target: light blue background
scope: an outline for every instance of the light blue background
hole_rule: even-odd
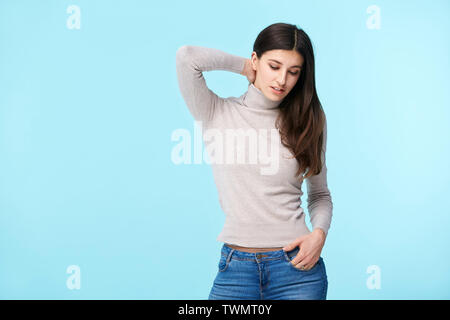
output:
[[[171,160],[172,132],[182,127],[193,132],[194,122],[179,92],[175,68],[175,51],[184,44],[212,47],[249,58],[255,38],[262,29],[275,22],[293,23],[305,30],[312,39],[316,56],[317,90],[328,119],[328,139],[327,152],[328,182],[334,205],[332,225],[322,253],[327,269],[329,284],[328,299],[450,299],[449,211],[450,179],[449,9],[450,1],[222,1],[12,1],[0,1],[0,299],[206,299],[215,276],[222,243],[215,241],[224,221],[210,165],[175,165]],[[205,73],[209,87],[221,96],[239,96],[247,89],[247,80],[238,74],[216,71]],[[69,290],[66,285],[68,265],[81,267],[81,290]],[[374,3],[381,8],[381,30],[367,29],[368,7]],[[67,7],[73,4],[81,8],[81,29],[67,29]],[[368,266],[377,264],[381,271],[381,290],[366,287]],[[306,193],[302,205],[306,209]]]

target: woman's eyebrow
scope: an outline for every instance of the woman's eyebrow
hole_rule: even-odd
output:
[[[267,59],[273,61],[282,65],[282,63],[274,59]],[[301,69],[302,67],[300,65],[296,65],[294,66],[290,66],[292,67],[296,67]]]

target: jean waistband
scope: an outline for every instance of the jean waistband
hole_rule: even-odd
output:
[[[230,253],[232,253],[232,256],[237,257],[243,259],[253,259],[258,258],[258,260],[272,259],[277,258],[284,257],[287,253],[290,257],[293,253],[296,253],[299,249],[298,247],[294,248],[295,249],[289,251],[285,251],[281,249],[280,250],[270,251],[257,253],[253,253],[237,250],[239,249],[234,249],[228,246],[224,243],[222,247],[221,252],[223,255],[229,256]]]

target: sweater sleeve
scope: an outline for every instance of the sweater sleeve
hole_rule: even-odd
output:
[[[222,102],[223,98],[220,97],[207,87],[202,71],[220,70],[224,70],[237,73],[241,73],[244,67],[246,58],[230,54],[217,49],[190,45],[184,45],[179,48],[176,53],[176,68],[179,86],[181,94],[190,112],[195,120],[205,121],[213,119],[214,111]]]
[[[329,189],[327,185],[327,172],[326,159],[327,127],[327,122],[325,117],[323,144],[322,161],[323,164],[321,172],[317,175],[312,176],[306,179],[308,196],[307,201],[311,224],[314,229],[318,227],[322,229],[325,233],[327,235],[331,223],[333,206],[332,200]]]

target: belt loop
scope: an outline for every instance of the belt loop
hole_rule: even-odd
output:
[[[231,250],[228,255],[227,260],[227,262],[228,264],[231,259],[233,252],[234,254],[235,249],[231,249]]]

